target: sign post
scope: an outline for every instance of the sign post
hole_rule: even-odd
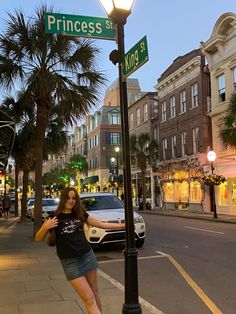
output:
[[[124,56],[122,64],[122,69],[123,79],[128,77],[130,75],[145,63],[148,61],[148,55],[147,38],[145,35],[141,40],[128,51]]]
[[[45,29],[46,33],[54,33],[67,35],[93,38],[97,38],[111,40],[116,40],[116,31],[114,27],[113,19],[96,17],[74,15],[54,13],[45,13]]]

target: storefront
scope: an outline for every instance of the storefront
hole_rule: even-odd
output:
[[[173,172],[163,172],[161,183],[162,188],[165,207],[171,209],[202,210],[202,202],[204,198],[204,193],[203,186],[201,180],[202,172],[193,168],[188,170],[177,170]]]

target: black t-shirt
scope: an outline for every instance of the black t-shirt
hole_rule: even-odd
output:
[[[85,222],[81,219],[77,218],[77,214],[73,212],[69,214],[61,213],[57,215],[58,221],[59,219],[58,225],[56,229],[56,239],[57,253],[60,259],[63,259],[80,256],[88,252],[91,248],[86,238],[84,233],[83,228]],[[86,220],[89,216],[86,212],[84,216]]]

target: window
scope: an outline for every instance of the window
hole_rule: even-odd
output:
[[[234,88],[234,92],[236,92],[236,66],[235,69],[234,67],[232,71],[233,73],[233,80]]]
[[[193,108],[198,106],[198,83],[194,83],[191,87],[191,107]]]
[[[188,155],[187,154],[187,134],[186,132],[182,132],[181,135],[181,148],[182,156]]]
[[[137,118],[136,122],[136,126],[139,126],[141,123],[140,109],[138,108],[136,111],[136,120]]]
[[[110,136],[111,141],[109,142],[112,144],[116,144],[114,145],[120,144],[120,133],[110,133],[111,138]]]
[[[160,134],[159,126],[157,126],[159,125],[155,126],[153,131],[154,133],[153,132],[154,136],[154,139],[157,144],[159,144],[159,140]]]
[[[167,139],[166,138],[162,140],[162,144],[163,156],[163,160],[166,160],[167,158]]]
[[[109,133],[111,132],[106,132],[105,135],[105,143],[108,144],[120,144],[120,133],[115,132]]]
[[[162,111],[162,121],[161,119],[162,122],[166,121],[166,101],[165,101],[161,103]]]
[[[176,105],[175,96],[174,96],[170,98],[170,118],[172,118],[176,116]]]
[[[184,90],[180,92],[180,113],[182,113],[186,112],[186,90]]]
[[[195,153],[199,152],[199,128],[197,127],[198,128],[194,128],[193,131],[193,153]]]
[[[133,129],[134,125],[134,116],[132,112],[130,115],[130,120],[129,121],[130,125],[130,129]]]
[[[117,112],[112,112],[110,116],[110,121],[112,122],[109,122],[113,125],[116,124],[114,125],[120,124],[120,114]]]
[[[144,122],[148,121],[148,104],[145,104],[144,107]]]
[[[171,137],[171,144],[172,158],[176,158],[177,156],[177,150],[176,139],[176,135],[175,135]]]
[[[225,100],[225,75],[222,75],[218,77],[218,88],[219,102],[224,102]]]

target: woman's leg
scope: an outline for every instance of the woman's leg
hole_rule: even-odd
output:
[[[84,276],[83,276],[70,281],[70,282],[72,286],[79,295],[84,303],[88,314],[101,314],[101,312],[96,302],[96,299],[94,294],[90,286],[86,277]]]
[[[97,269],[94,270],[86,274],[86,277],[91,288],[93,292],[96,299],[96,302],[102,314],[102,306],[99,294],[97,282]]]

